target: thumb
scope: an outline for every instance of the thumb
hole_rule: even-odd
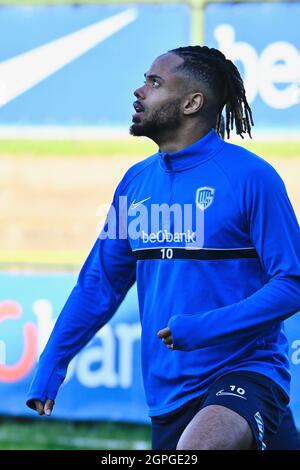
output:
[[[37,411],[40,416],[44,414],[44,410],[42,402],[39,400],[35,400],[34,403],[35,403],[35,407]]]
[[[49,399],[48,398],[44,406],[44,413],[47,415],[45,416],[50,416],[52,412],[54,405],[54,401]]]
[[[167,328],[164,328],[158,331],[157,335],[161,338],[161,339],[171,335],[171,331],[169,327],[165,327]]]

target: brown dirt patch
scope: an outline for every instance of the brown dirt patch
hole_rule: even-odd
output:
[[[1,250],[80,250],[87,251],[97,236],[97,226],[99,222],[97,215],[97,208],[104,203],[110,203],[115,187],[128,167],[135,163],[137,159],[123,156],[117,157],[57,157],[1,156],[0,161],[0,221],[1,225],[0,242]],[[300,157],[292,159],[274,159],[270,160],[284,179],[292,202],[298,216],[300,216],[300,187],[299,183],[300,167]]]

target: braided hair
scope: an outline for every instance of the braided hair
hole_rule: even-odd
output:
[[[237,68],[232,61],[228,60],[221,51],[205,46],[188,46],[175,49],[168,51],[183,58],[184,62],[176,68],[198,80],[206,83],[212,93],[213,99],[212,108],[218,115],[216,130],[219,134],[221,131],[221,119],[222,111],[225,105],[225,117],[226,121],[225,125],[228,139],[230,136],[230,132],[235,124],[236,133],[242,137],[245,132],[251,137],[251,128],[254,124],[251,109],[247,101],[244,85],[243,81]]]

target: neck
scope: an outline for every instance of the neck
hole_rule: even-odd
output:
[[[165,153],[171,153],[176,152],[185,148],[191,145],[206,135],[210,131],[211,127],[209,126],[202,126],[196,125],[198,126],[188,129],[182,126],[175,130],[169,131],[157,136],[153,137],[152,139],[158,146],[160,150]]]

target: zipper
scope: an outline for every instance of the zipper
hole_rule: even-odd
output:
[[[169,207],[171,206],[173,198],[174,191],[174,187],[175,173],[171,172],[170,175],[170,186],[169,203]]]
[[[169,188],[169,197],[168,204],[169,208],[171,207],[173,199],[174,191],[174,185],[175,177],[176,173],[173,170],[171,160],[169,156],[167,156],[166,159],[167,169],[168,167],[169,172],[168,174],[170,179]],[[174,228],[174,220],[172,226],[171,225],[171,220],[169,220],[169,225],[171,233],[172,232]]]
[[[173,192],[174,184],[175,174],[172,167],[171,160],[168,154],[165,158],[165,163],[167,167],[168,171],[169,169],[168,174],[170,179],[169,194],[169,198],[168,202],[170,208],[171,204],[173,196]]]

